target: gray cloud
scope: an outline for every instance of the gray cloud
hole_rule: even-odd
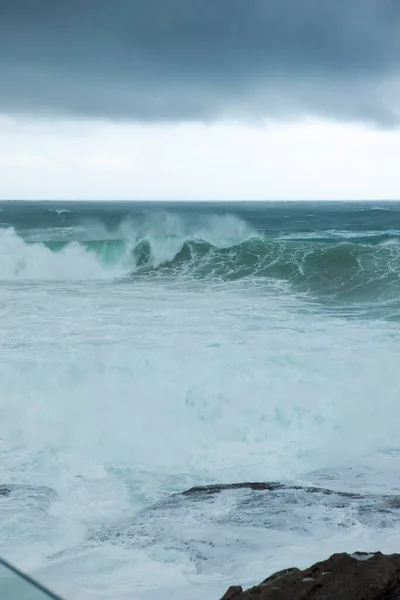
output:
[[[284,118],[302,115],[319,115],[341,119],[364,120],[387,126],[400,123],[400,0],[0,0],[0,111],[11,113],[59,114],[141,120],[170,120],[234,118],[255,119],[262,117]]]

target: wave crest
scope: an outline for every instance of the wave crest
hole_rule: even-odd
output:
[[[127,273],[129,269],[123,267],[122,263],[106,265],[99,256],[80,243],[75,242],[59,244],[57,248],[52,248],[43,243],[28,243],[18,236],[12,228],[0,229],[0,280],[48,280],[59,281],[72,280],[79,281],[91,279],[104,279],[117,277]]]
[[[134,279],[151,278],[184,278],[229,281],[248,279],[260,281],[285,281],[301,292],[311,292],[320,295],[361,300],[370,299],[385,301],[400,296],[400,244],[398,235],[345,238],[315,239],[311,237],[298,239],[268,238],[256,234],[235,220],[208,221],[208,227],[203,226],[187,231],[178,221],[166,222],[139,231],[126,223],[117,235],[104,237],[104,231],[98,233],[103,235],[77,241],[54,240],[39,242],[26,242],[11,229],[0,230],[0,279],[78,280],[129,277]]]
[[[275,240],[255,237],[229,247],[219,248],[207,242],[196,240],[188,240],[184,242],[172,260],[156,266],[152,262],[152,248],[149,242],[143,242],[136,249],[141,248],[141,259],[134,275],[172,273],[199,278],[217,278],[228,281],[246,278],[268,279],[286,281],[302,292],[317,292],[323,294],[359,297],[398,294],[400,287],[400,244],[396,242],[372,245],[350,242],[344,242],[329,244]]]

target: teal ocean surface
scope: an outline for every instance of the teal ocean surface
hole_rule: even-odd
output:
[[[400,483],[398,479],[400,402],[400,203],[228,202],[223,203],[0,202],[0,492],[0,554],[69,600],[171,598],[200,600],[220,597],[230,584],[253,585],[278,569],[294,565],[305,566],[338,550],[400,551]],[[193,486],[254,480],[280,482],[272,492],[237,489],[195,498],[178,494]]]

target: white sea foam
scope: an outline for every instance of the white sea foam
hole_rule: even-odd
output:
[[[306,473],[320,469],[341,480],[334,485],[348,487],[346,466],[361,474],[364,457],[381,456],[375,472],[386,472],[379,489],[393,490],[394,452],[398,448],[399,334],[396,327],[370,322],[346,321],[312,313],[301,302],[277,291],[268,295],[253,294],[242,285],[230,284],[222,288],[200,285],[191,289],[148,282],[91,282],[53,283],[50,287],[3,285],[0,296],[1,314],[0,392],[2,481],[18,485],[47,486],[57,492],[57,501],[33,495],[0,498],[8,507],[8,518],[0,523],[0,553],[70,598],[131,598],[163,597],[192,598],[218,597],[230,583],[253,584],[275,569],[294,564],[304,566],[337,550],[391,550],[396,544],[395,529],[384,535],[372,524],[370,528],[358,523],[351,509],[297,506],[289,528],[282,530],[274,513],[267,529],[248,526],[222,524],[231,507],[229,497],[222,497],[200,516],[184,504],[167,518],[142,516],[149,529],[120,545],[114,536],[89,537],[103,527],[123,535],[140,510],[175,492],[200,483],[256,479],[269,480],[318,478]],[[369,491],[377,477],[355,479],[356,490]]]
[[[200,501],[162,504],[169,495],[199,484],[253,480],[286,480],[364,494],[399,494],[398,455],[400,330],[398,324],[368,319],[344,319],[291,292],[285,283],[261,289],[244,280],[235,282],[134,279],[118,279],[132,268],[131,255],[108,267],[101,257],[77,242],[53,253],[42,243],[27,244],[10,229],[0,231],[0,483],[13,485],[10,496],[0,496],[0,554],[45,582],[69,600],[172,598],[198,600],[220,597],[230,584],[252,585],[276,570],[295,565],[303,568],[335,551],[396,551],[399,537],[395,505],[385,511],[374,510],[374,498],[362,513],[344,497],[335,503],[323,495],[315,501],[293,489],[291,511],[283,517],[279,497],[268,513],[257,502],[244,508],[248,490],[225,493]],[[140,238],[151,240],[153,265],[169,259],[186,238],[199,238],[221,247],[255,236],[239,219],[209,217],[189,224],[176,217],[158,217],[141,224],[127,220],[115,233],[93,222],[86,230],[88,240],[119,238],[134,244]]]
[[[83,280],[106,279],[124,276],[135,270],[135,262],[131,252],[137,242],[144,238],[149,242],[151,249],[150,263],[155,267],[173,259],[187,239],[199,239],[219,247],[230,246],[254,235],[252,228],[236,217],[207,215],[193,223],[189,224],[177,216],[166,213],[160,213],[142,222],[126,219],[116,230],[108,231],[100,221],[86,222],[85,226],[73,229],[67,228],[54,229],[45,237],[42,230],[29,232],[29,244],[11,228],[0,228],[0,280]],[[101,254],[91,251],[84,243],[98,240],[105,242],[119,240],[125,244],[123,250],[114,261],[108,262]],[[73,233],[75,239],[56,252],[49,249],[40,239],[44,237],[47,242],[66,242]]]
[[[69,280],[81,280],[110,278],[123,275],[128,270],[119,264],[116,269],[108,267],[101,263],[95,255],[89,252],[79,243],[71,243],[58,252],[53,252],[42,243],[34,243],[28,244],[11,229],[0,229],[0,280]]]

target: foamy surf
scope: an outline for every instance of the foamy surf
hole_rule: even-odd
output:
[[[32,205],[30,213],[2,206],[7,227],[0,232],[0,442],[1,482],[10,492],[0,496],[0,553],[68,599],[116,598],[219,598],[232,582],[250,586],[287,565],[305,566],[335,551],[398,551],[399,486],[397,482],[400,334],[395,308],[399,264],[396,241],[387,246],[363,240],[392,232],[395,206],[388,211],[363,211],[350,207],[295,206],[287,219],[288,207],[240,205],[232,216],[209,206],[172,208],[169,217],[142,205],[91,205],[92,220],[87,220],[88,209],[71,206],[67,214]],[[194,486],[253,480],[285,484],[269,493],[235,488],[216,495],[193,497],[179,494]],[[331,240],[325,232],[346,231],[350,237]],[[364,290],[355,303],[354,293],[338,296],[342,290]],[[323,241],[317,242],[303,230],[313,228]],[[305,239],[283,239],[297,232]]]
[[[77,242],[69,242],[55,253],[42,242],[27,243],[11,228],[6,229],[0,229],[0,280],[14,280],[21,281],[25,280],[78,281],[84,281],[94,279],[105,279],[119,277],[129,272],[129,265],[124,268],[122,256],[116,265],[107,265],[90,252],[81,244]]]

